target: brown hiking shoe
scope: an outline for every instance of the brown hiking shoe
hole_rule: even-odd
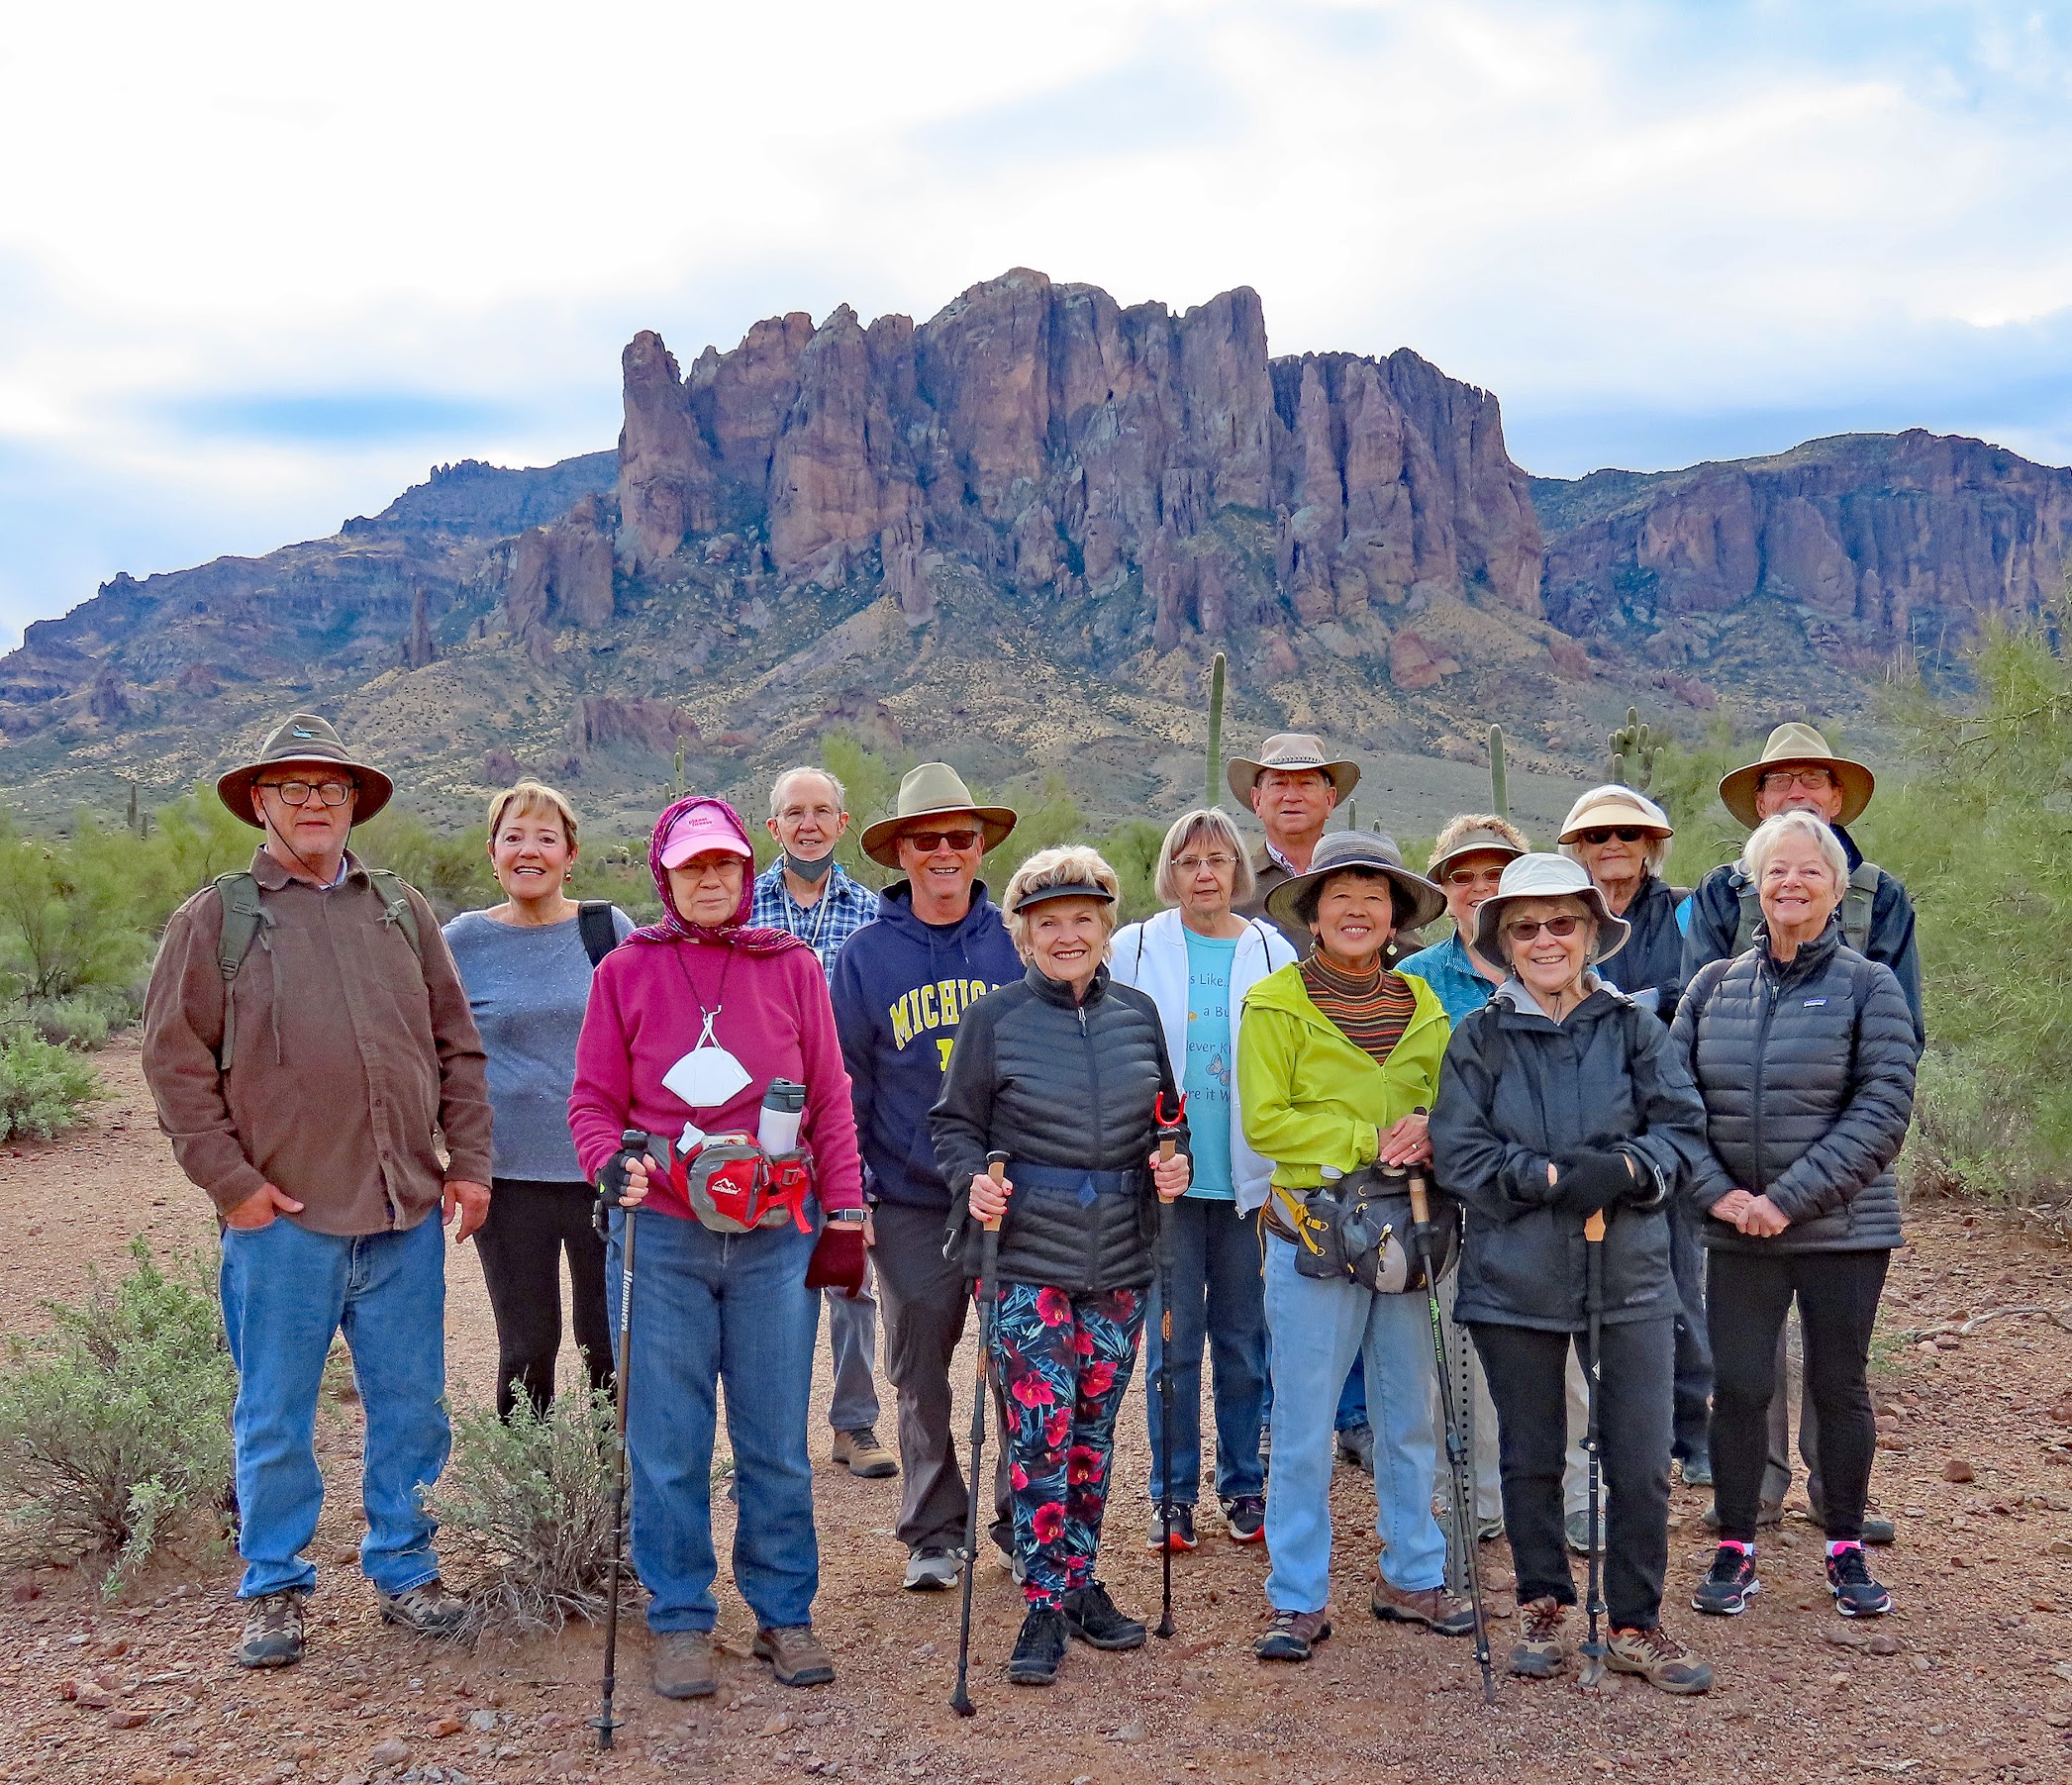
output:
[[[760,1629],[753,1641],[753,1654],[771,1661],[777,1682],[788,1687],[804,1687],[830,1684],[836,1677],[832,1658],[809,1626]]]
[[[1698,1660],[1660,1627],[1612,1631],[1606,1657],[1612,1670],[1640,1676],[1659,1689],[1676,1696],[1708,1693],[1714,1678],[1710,1665]]]
[[[717,1672],[709,1633],[700,1631],[658,1633],[653,1641],[650,1658],[651,1688],[657,1696],[679,1700],[709,1696],[716,1690]]]
[[[1549,1678],[1554,1676],[1567,1652],[1563,1635],[1569,1608],[1550,1596],[1527,1602],[1520,1608],[1521,1630],[1519,1638],[1510,1651],[1508,1666],[1513,1675],[1531,1678]]]
[[[1370,1599],[1370,1610],[1378,1620],[1424,1625],[1442,1636],[1457,1636],[1472,1635],[1475,1615],[1469,1600],[1449,1594],[1442,1586],[1420,1590],[1402,1589],[1378,1577]]]
[[[880,1443],[872,1428],[835,1432],[831,1458],[837,1465],[845,1465],[852,1475],[866,1479],[882,1479],[898,1475],[899,1467],[896,1457]]]
[[[1310,1612],[1276,1611],[1272,1616],[1266,1630],[1254,1644],[1255,1657],[1264,1661],[1305,1662],[1310,1659],[1315,1645],[1332,1636],[1332,1629],[1327,1610]]]
[[[240,1643],[234,1652],[239,1665],[248,1668],[269,1668],[289,1666],[302,1660],[305,1650],[303,1601],[309,1596],[305,1590],[291,1589],[256,1597],[248,1602],[248,1613]]]
[[[420,1635],[437,1637],[454,1637],[467,1634],[471,1613],[466,1601],[446,1590],[437,1577],[394,1595],[377,1593],[383,1623],[400,1625]]]

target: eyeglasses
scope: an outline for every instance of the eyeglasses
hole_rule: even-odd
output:
[[[958,852],[970,850],[979,844],[984,837],[980,829],[960,829],[937,831],[908,831],[900,834],[900,841],[912,844],[923,853],[931,853],[945,844]]]
[[[1473,869],[1461,869],[1450,872],[1444,877],[1447,886],[1468,888],[1481,886],[1500,887],[1503,869],[1496,867]]]
[[[1832,773],[1825,768],[1772,771],[1759,777],[1758,787],[1765,790],[1775,786],[1794,787],[1810,792],[1822,792],[1836,785]]]
[[[315,795],[325,807],[343,807],[352,796],[354,788],[351,783],[330,780],[318,783],[290,780],[278,782],[262,782],[257,785],[277,793],[283,802],[292,807],[302,807]]]
[[[1576,835],[1579,842],[1594,846],[1601,846],[1615,838],[1622,843],[1630,843],[1648,839],[1650,832],[1638,827],[1598,827],[1580,831]]]
[[[1235,857],[1223,851],[1206,855],[1184,855],[1173,859],[1173,867],[1183,873],[1192,874],[1206,866],[1219,873],[1235,865]]]
[[[1538,921],[1519,921],[1505,925],[1506,936],[1516,944],[1531,942],[1542,930],[1555,939],[1565,939],[1574,934],[1582,920],[1570,913]]]

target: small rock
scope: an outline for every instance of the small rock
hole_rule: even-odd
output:
[[[168,1757],[178,1759],[190,1759],[198,1756],[199,1748],[195,1742],[188,1740],[180,1740],[172,1743],[165,1749]],[[339,1785],[345,1785],[343,1779]]]
[[[73,1695],[75,1703],[82,1709],[105,1710],[113,1703],[114,1695],[96,1684],[89,1683],[77,1686]]]
[[[408,1763],[412,1754],[412,1748],[399,1737],[390,1736],[377,1743],[369,1753],[367,1759],[369,1768],[400,1767]]]
[[[1834,1645],[1853,1649],[1866,1647],[1871,1639],[1866,1634],[1844,1625],[1840,1626],[1823,1626],[1821,1633],[1824,1639]]]
[[[118,1707],[109,1709],[106,1714],[106,1720],[109,1727],[116,1730],[129,1730],[143,1727],[149,1722],[152,1714],[148,1710],[133,1707]]]
[[[1970,1483],[1976,1481],[1976,1471],[1974,1465],[1967,1459],[1959,1457],[1951,1457],[1945,1462],[1942,1472],[1943,1479],[1948,1482],[1960,1484]]]
[[[2046,1546],[2046,1553],[2054,1557],[2072,1557],[2072,1538],[2058,1537],[2050,1540]]]
[[[1134,1719],[1117,1728],[1107,1738],[1115,1743],[1134,1744],[1143,1741],[1145,1737],[1145,1730],[1140,1720]]]
[[[448,1714],[441,1718],[435,1726],[433,1732],[434,1736],[438,1738],[445,1738],[457,1734],[465,1727],[462,1720],[456,1716]]]
[[[1893,1656],[1902,1652],[1902,1641],[1895,1636],[1889,1633],[1880,1633],[1871,1636],[1865,1646],[1870,1654],[1881,1656]]]
[[[469,1723],[476,1732],[487,1733],[493,1731],[497,1725],[497,1717],[495,1711],[490,1709],[479,1709],[470,1714]]]
[[[798,1721],[795,1715],[788,1713],[780,1713],[769,1718],[758,1732],[759,1735],[767,1737],[779,1735],[788,1733],[798,1727]]]

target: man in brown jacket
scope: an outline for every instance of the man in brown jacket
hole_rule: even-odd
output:
[[[247,1667],[289,1665],[303,1656],[303,1606],[317,1573],[303,1552],[316,1531],[324,1489],[313,1438],[319,1386],[333,1336],[344,1331],[365,1409],[363,1570],[376,1588],[383,1619],[430,1636],[456,1632],[462,1603],[444,1590],[422,1492],[439,1477],[449,1447],[444,1365],[444,1221],[458,1213],[457,1242],[478,1229],[489,1207],[491,1122],[484,1055],[457,973],[429,905],[394,876],[364,868],[346,847],[351,824],[374,816],[394,791],[386,774],[352,758],[327,722],[297,714],[268,737],[257,760],[224,774],[217,791],[230,811],[265,834],[248,872],[197,892],[168,922],[146,1000],[144,1067],[180,1167],[214,1202],[223,1230],[222,1301],[230,1349],[241,1377],[233,1424],[247,1625],[236,1658]]]

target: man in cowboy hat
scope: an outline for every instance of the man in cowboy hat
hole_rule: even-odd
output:
[[[1834,754],[1818,729],[1790,722],[1772,731],[1758,759],[1729,771],[1720,782],[1720,798],[1736,819],[1749,829],[1783,811],[1806,811],[1828,825],[1841,844],[1851,869],[1838,917],[1846,945],[1894,970],[1912,1012],[1918,1045],[1924,1037],[1922,983],[1911,898],[1898,878],[1865,859],[1845,827],[1860,817],[1874,795],[1875,779],[1869,767]],[[1755,887],[1733,862],[1711,869],[1693,893],[1680,976],[1686,985],[1710,961],[1736,955],[1749,948],[1760,914]],[[1787,1372],[1781,1360],[1770,1415],[1771,1453],[1761,1495],[1763,1523],[1776,1524],[1791,1483]],[[1821,1505],[1817,1427],[1811,1394],[1803,1396],[1800,1442],[1817,1523]],[[1891,1543],[1895,1534],[1891,1520],[1873,1516],[1865,1520],[1865,1540]],[[1780,1360],[1787,1340],[1780,1334]]]
[[[1293,875],[1306,872],[1332,809],[1357,785],[1361,771],[1352,760],[1330,758],[1320,737],[1307,734],[1277,734],[1266,739],[1258,759],[1234,757],[1227,768],[1227,781],[1233,795],[1251,808],[1265,830],[1265,841],[1253,856],[1255,890],[1250,901],[1235,908],[1238,915],[1275,921],[1299,953],[1307,953],[1313,942],[1309,934],[1272,918],[1265,906],[1270,892]]]
[[[918,1591],[946,1589],[957,1581],[968,1496],[952,1434],[949,1366],[964,1330],[969,1294],[959,1265],[943,1258],[941,1240],[952,1194],[936,1163],[929,1121],[963,1013],[984,993],[1022,978],[1025,970],[1000,913],[977,876],[981,861],[1016,826],[1011,809],[978,805],[952,767],[934,761],[914,768],[901,783],[894,816],[866,828],[860,844],[867,857],[905,875],[880,894],[876,916],[843,943],[833,977],[834,1008],[852,1094],[871,1209],[868,1239],[884,1319],[885,1369],[897,1392],[899,1441],[905,1484],[897,1534],[910,1550],[904,1585]],[[996,1471],[996,1534],[1009,1530],[1010,1507],[1004,1465]]]
[[[344,1331],[366,1411],[361,1566],[375,1587],[383,1620],[432,1636],[458,1634],[465,1607],[443,1587],[423,1491],[442,1473],[450,1440],[444,1402],[443,1223],[458,1215],[456,1241],[475,1232],[488,1211],[491,1126],[484,1055],[460,980],[429,905],[390,873],[365,868],[346,846],[351,824],[379,812],[394,791],[389,776],[353,756],[325,720],[296,714],[269,736],[256,758],[222,775],[217,792],[233,815],[265,833],[249,869],[194,894],[168,921],[146,999],[144,1063],[162,1127],[186,1175],[212,1198],[222,1229],[223,1317],[240,1383],[233,1424],[247,1625],[235,1656],[246,1667],[287,1666],[303,1656],[303,1605],[317,1574],[304,1552],[316,1532],[324,1488],[313,1439],[319,1387],[333,1336]]]

